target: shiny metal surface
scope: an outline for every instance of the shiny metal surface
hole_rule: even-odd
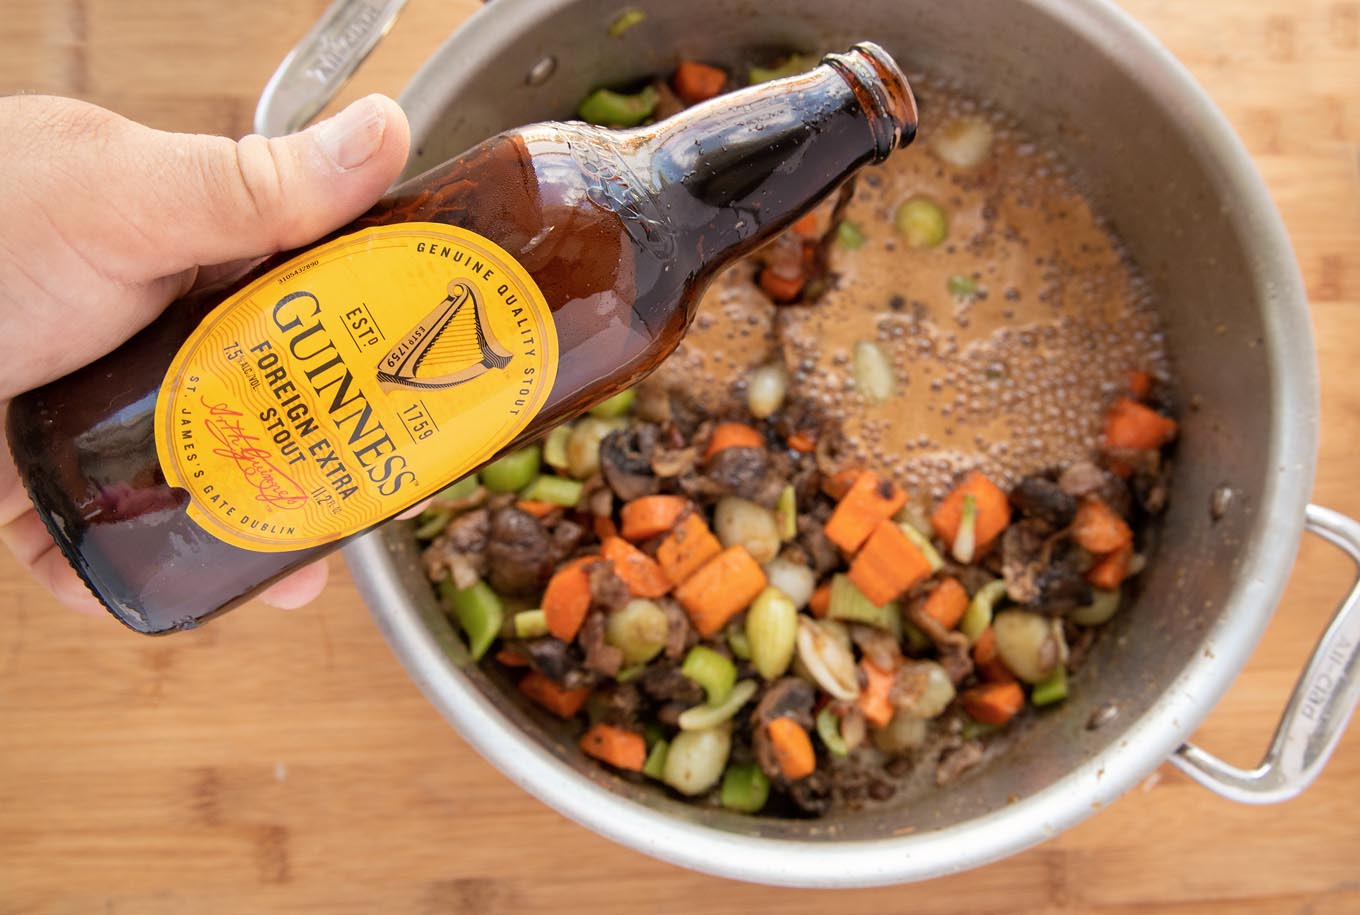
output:
[[[682,55],[734,65],[758,48],[828,50],[868,38],[884,45],[907,67],[956,76],[963,88],[997,101],[1063,153],[1153,281],[1184,390],[1199,406],[1184,415],[1171,508],[1132,606],[1113,619],[1060,709],[1034,717],[1001,754],[943,791],[926,785],[877,810],[816,821],[773,821],[692,807],[606,773],[585,759],[558,726],[472,664],[425,582],[409,526],[394,524],[349,546],[346,558],[385,635],[430,699],[477,750],[519,784],[567,816],[617,841],[677,864],[742,880],[802,886],[863,886],[923,879],[980,865],[1046,839],[1112,801],[1180,748],[1238,673],[1268,623],[1296,553],[1316,457],[1317,379],[1305,296],[1281,222],[1237,137],[1182,66],[1112,3],[1059,0],[863,0],[851,7],[794,0],[698,0],[678,5],[652,0],[630,3],[647,17],[616,40],[606,30],[621,6],[604,0],[502,0],[472,18],[422,69],[401,97],[414,126],[411,175],[508,126],[569,113],[589,89],[666,70]],[[1223,518],[1211,518],[1212,494],[1226,484],[1237,493]],[[1331,722],[1343,725],[1349,692],[1337,696]],[[550,56],[563,63],[544,77],[534,65]]]
[[[1357,565],[1357,580],[1342,602],[1295,687],[1264,759],[1253,770],[1244,770],[1227,763],[1190,743],[1180,748],[1171,761],[1194,780],[1229,799],[1243,803],[1266,804],[1288,800],[1307,788],[1319,775],[1343,733],[1360,697],[1360,524],[1331,510],[1309,505],[1307,512],[1307,529],[1342,549]]]
[[[407,0],[335,0],[314,26],[284,59],[263,90],[254,118],[254,130],[265,136],[278,136],[299,130],[326,105],[392,25]]]

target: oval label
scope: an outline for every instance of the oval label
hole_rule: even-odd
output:
[[[180,348],[162,384],[155,416],[155,443],[167,482],[190,493],[188,514],[213,537],[255,551],[292,551],[322,545],[364,530],[435,493],[483,463],[515,438],[546,403],[558,366],[556,330],[548,305],[528,272],[501,247],[468,230],[430,222],[367,228],[312,249],[266,274],[216,307]]]

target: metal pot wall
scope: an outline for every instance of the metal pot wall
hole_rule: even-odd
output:
[[[1184,742],[1235,678],[1270,619],[1306,526],[1360,560],[1360,524],[1306,503],[1316,456],[1317,380],[1305,294],[1281,222],[1239,140],[1181,65],[1111,3],[1041,0],[862,0],[850,5],[791,0],[633,0],[646,18],[616,39],[606,31],[623,7],[619,0],[496,0],[449,39],[400,96],[414,132],[412,175],[504,128],[569,115],[587,90],[670,69],[681,55],[735,66],[760,48],[841,49],[862,38],[880,42],[907,68],[953,76],[967,90],[1000,103],[1065,155],[1156,286],[1170,346],[1184,389],[1198,405],[1184,416],[1171,509],[1133,605],[1110,624],[1060,712],[1038,716],[1002,753],[949,788],[911,792],[896,806],[815,821],[778,821],[697,808],[613,776],[584,758],[564,732],[472,664],[424,579],[409,526],[394,523],[347,549],[350,568],[383,631],[422,689],[471,744],[516,782],[569,817],[625,845],[698,870],[751,881],[807,886],[861,886],[922,879],[979,865],[1051,837],[1111,801],[1168,758],[1212,789],[1243,802],[1270,802],[1294,796],[1319,772],[1360,695],[1356,671],[1360,638],[1360,589],[1352,589],[1302,677],[1265,761],[1255,771],[1236,770]],[[310,118],[377,38],[401,4],[341,0],[280,70],[262,102],[257,124],[263,132],[280,132]],[[1210,505],[1224,487],[1233,494],[1221,519],[1211,518]]]

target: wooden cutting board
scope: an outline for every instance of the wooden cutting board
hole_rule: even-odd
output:
[[[550,812],[481,760],[434,712],[386,649],[337,559],[324,598],[297,612],[251,606],[197,632],[154,641],[62,610],[5,555],[0,570],[0,913],[326,913],[642,911],[911,912],[1360,912],[1360,728],[1354,728],[1313,790],[1283,807],[1245,808],[1220,800],[1165,766],[1109,809],[1043,846],[981,870],[924,885],[835,894],[758,888],[692,874],[614,845]],[[1353,376],[1360,357],[1360,4],[1351,0],[1132,0],[1126,6],[1194,72],[1243,136],[1291,231],[1312,302],[1321,363],[1323,423],[1316,501],[1360,516],[1360,385]],[[279,60],[326,6],[324,2],[169,0],[7,0],[0,22],[0,90],[76,95],[164,129],[240,135],[248,131],[257,93]],[[1252,764],[1264,747],[1297,672],[1354,572],[1334,550],[1305,542],[1287,597],[1248,668],[1195,738],[1232,761]],[[416,0],[343,96],[399,91],[416,66],[477,5],[471,0]]]

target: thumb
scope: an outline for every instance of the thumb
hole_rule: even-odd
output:
[[[393,183],[406,159],[410,134],[404,113],[394,101],[379,94],[359,99],[334,116],[294,135],[269,139],[254,134],[235,142],[219,137],[152,132],[158,141],[147,148],[152,172],[163,179],[141,208],[140,226],[150,242],[143,261],[149,279],[194,267],[265,255],[306,244],[363,213]]]
[[[270,139],[254,134],[237,141],[217,136],[181,134],[155,130],[92,105],[67,99],[24,97],[0,100],[1,160],[24,164],[24,177],[0,174],[0,186],[10,198],[44,201],[45,219],[58,228],[61,239],[108,278],[137,286],[200,266],[263,256],[305,244],[360,215],[393,183],[406,159],[410,131],[400,106],[382,95],[369,95],[299,134]]]

